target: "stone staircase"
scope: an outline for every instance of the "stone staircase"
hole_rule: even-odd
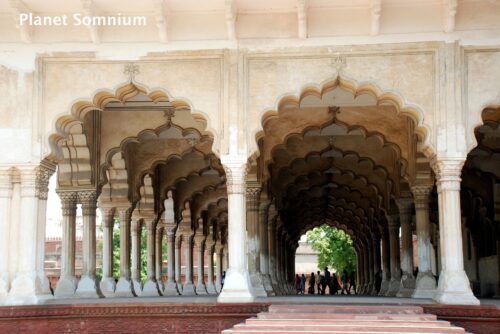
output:
[[[234,333],[257,333],[261,334],[270,333],[274,334],[297,333],[378,333],[461,333],[465,333],[464,329],[452,325],[446,321],[437,320],[436,316],[423,313],[423,309],[417,306],[361,305],[335,305],[323,304],[319,305],[307,304],[300,305],[270,305],[268,312],[259,313],[256,318],[247,319],[244,323],[238,324],[231,328],[221,332],[225,334]]]

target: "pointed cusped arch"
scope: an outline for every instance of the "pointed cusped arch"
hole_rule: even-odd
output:
[[[281,111],[284,107],[291,106],[300,107],[301,101],[308,96],[314,96],[321,98],[324,94],[337,88],[341,88],[352,93],[355,98],[361,95],[366,94],[374,98],[377,106],[386,105],[390,105],[394,107],[398,114],[402,114],[408,116],[415,124],[415,133],[422,144],[421,149],[427,157],[431,157],[435,155],[435,150],[431,142],[431,132],[432,126],[424,117],[424,112],[420,106],[409,102],[398,92],[391,90],[384,90],[378,86],[375,82],[357,82],[356,80],[340,75],[336,77],[329,79],[319,84],[306,84],[299,92],[293,93],[287,93],[278,97],[274,106],[263,110],[259,113],[260,122],[258,128],[251,133],[253,140],[249,138],[249,152],[254,154],[254,158],[260,154],[258,143],[265,135],[264,126],[269,120],[275,118],[280,118]]]

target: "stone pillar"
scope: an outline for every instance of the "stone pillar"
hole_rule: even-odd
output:
[[[205,241],[206,237],[202,235],[197,235],[194,239],[194,245],[193,245],[195,252],[197,255],[197,276],[196,293],[199,295],[207,295],[207,289],[204,280],[204,261]]]
[[[141,271],[140,262],[141,264],[141,245],[142,223],[142,218],[138,218],[134,217],[131,223],[131,278],[134,289],[135,294],[139,297],[142,293],[142,285],[140,273]]]
[[[132,208],[128,207],[117,208],[120,220],[120,277],[115,290],[115,297],[134,297],[135,295],[133,284],[130,277],[130,257],[131,253],[130,246],[130,240],[131,214]]]
[[[193,235],[183,235],[183,240],[185,256],[185,280],[182,291],[183,291],[182,295],[196,295],[196,292],[193,280]]]
[[[375,282],[377,281],[377,276],[382,274],[381,268],[381,264],[380,243],[380,239],[374,235],[372,235],[372,250],[374,258],[374,265],[373,269],[374,273],[374,282],[373,289],[371,293],[371,295],[375,296],[378,295],[380,287],[379,288]]]
[[[475,305],[479,304],[478,299],[473,295],[468,278],[464,270],[461,222],[460,193],[460,176],[464,160],[436,160],[432,161],[432,166],[436,175],[436,180],[438,194],[439,220],[441,261],[442,269],[439,278],[438,288],[434,298],[437,302],[445,304],[468,304]]]
[[[411,223],[412,223],[412,206],[413,202],[412,197],[409,196],[398,199],[397,204],[399,209],[399,213],[401,229],[401,243],[402,247],[401,262],[402,275],[400,288],[397,294],[398,297],[411,297],[415,288],[415,279],[413,273],[413,243]]]
[[[370,290],[370,262],[369,258],[370,254],[368,245],[366,241],[365,240],[362,244],[363,260],[363,275],[364,279],[363,288],[363,293],[364,295],[368,295]]]
[[[177,232],[175,243],[175,278],[177,286],[177,289],[180,294],[182,294],[183,285],[182,280],[182,270],[181,263],[182,253],[181,255],[182,250],[183,236],[179,234],[179,231]]]
[[[367,236],[366,244],[368,268],[368,274],[369,280],[368,285],[366,290],[366,294],[371,295],[373,294],[375,287],[375,274],[374,270],[375,264],[375,260],[374,256],[372,240],[370,236]]]
[[[280,218],[276,218],[276,212],[274,209],[274,204],[271,204],[269,211],[268,230],[268,255],[269,271],[271,282],[275,295],[279,293],[278,286],[276,270],[276,225],[275,220]]]
[[[247,209],[247,233],[248,237],[247,244],[248,264],[248,268],[252,290],[254,295],[257,297],[266,297],[267,295],[262,282],[260,270],[260,239],[258,231],[259,217],[259,202],[261,189],[257,182],[248,182],[246,191]]]
[[[76,292],[78,297],[87,298],[98,298],[103,296],[101,292],[100,293],[99,283],[96,278],[96,221],[97,199],[96,191],[83,191],[78,193],[79,200],[82,205],[83,225],[83,241],[82,245],[83,267],[82,276],[78,284]]]
[[[390,270],[390,255],[389,232],[387,227],[381,227],[381,246],[382,272],[382,279],[381,288],[378,295],[380,296],[384,296],[388,293],[390,278],[391,277]]]
[[[223,250],[224,246],[217,242],[216,247],[216,291],[217,289],[219,293],[222,289],[221,284],[222,277],[223,271],[222,265],[223,257]]]
[[[277,226],[276,233],[277,238],[276,239],[276,260],[275,264],[276,270],[277,290],[279,295],[284,295],[283,284],[282,273],[281,268],[282,270],[281,264],[282,266],[282,230],[281,226]]]
[[[429,216],[429,195],[432,189],[432,185],[420,185],[412,187],[413,196],[414,196],[416,220],[417,237],[417,241],[419,261],[419,269],[416,281],[416,287],[412,296],[414,298],[433,298],[436,292],[436,282],[432,272],[431,239]]]
[[[162,248],[164,229],[163,227],[157,226],[155,236],[155,252],[154,256],[155,266],[155,275],[160,293],[164,291],[163,277],[163,259]]]
[[[102,216],[103,222],[103,263],[102,265],[103,275],[102,279],[100,283],[100,289],[102,293],[105,297],[112,297],[114,294],[116,286],[115,280],[113,276],[113,239],[114,217],[114,209],[109,207],[101,207]]]
[[[390,254],[391,279],[389,284],[389,288],[386,296],[396,296],[399,291],[400,287],[401,276],[400,261],[400,253],[399,230],[399,226],[398,219],[397,215],[390,215],[386,218],[388,219],[389,232]]]
[[[269,273],[269,264],[268,223],[268,211],[269,205],[266,194],[262,192],[261,197],[261,201],[259,209],[259,228],[260,250],[260,266],[262,282],[267,295],[270,296],[274,295],[274,291],[272,287],[270,274]]]
[[[163,294],[166,296],[179,295],[179,292],[177,288],[177,274],[175,270],[175,266],[177,261],[173,258],[178,250],[175,250],[175,234],[176,226],[173,224],[167,224],[166,230],[167,246],[167,254],[168,260],[167,258],[168,263],[167,272],[168,277]]]
[[[57,192],[61,200],[63,218],[62,227],[61,267],[61,274],[54,293],[57,298],[65,298],[74,297],[76,288],[75,267],[75,240],[77,193],[75,192]]]
[[[215,244],[210,235],[206,240],[205,244],[206,252],[207,250],[208,265],[207,286],[206,284],[207,293],[212,295],[213,294],[217,294],[217,293],[214,281],[214,248]]]
[[[9,277],[9,257],[10,259],[9,250],[10,240],[9,236],[10,224],[10,215],[12,192],[12,186],[10,170],[0,170],[0,232],[0,255],[0,305],[6,299],[9,291],[10,280]]]
[[[363,248],[361,244],[360,242],[358,245],[358,272],[359,276],[358,283],[358,292],[359,296],[364,294],[365,284],[366,284],[365,279],[365,269],[364,265],[365,261],[365,256]]]
[[[36,195],[38,199],[37,236],[37,249],[36,251],[37,257],[36,261],[37,273],[40,284],[40,292],[44,295],[52,295],[50,288],[50,283],[45,273],[45,250],[46,228],[46,222],[47,204],[49,180],[55,171],[56,165],[44,160],[36,170]]]
[[[229,261],[229,266],[225,280],[224,288],[218,298],[218,302],[250,302],[254,300],[247,266],[246,255],[246,193],[245,189],[246,183],[246,157],[240,156],[222,156],[223,166],[226,172],[228,200],[228,246],[227,253],[230,254]]]
[[[160,296],[161,294],[155,270],[156,268],[155,261],[157,255],[161,260],[161,251],[162,247],[160,242],[160,247],[156,248],[156,231],[157,233],[156,225],[157,221],[155,217],[146,217],[147,241],[147,279],[143,286],[142,296]],[[157,254],[159,248],[159,254]]]

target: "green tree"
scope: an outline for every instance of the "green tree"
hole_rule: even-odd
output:
[[[345,268],[348,272],[356,270],[356,254],[352,244],[352,240],[348,234],[341,230],[327,225],[323,225],[307,232],[307,239],[314,249],[319,252],[318,259],[318,266],[322,269],[325,267],[334,268],[336,272],[341,273]]]

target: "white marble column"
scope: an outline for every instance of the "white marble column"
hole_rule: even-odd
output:
[[[442,269],[439,278],[438,288],[434,298],[437,302],[445,304],[466,304],[475,305],[479,304],[479,300],[473,295],[468,278],[464,270],[462,239],[461,222],[460,193],[460,177],[464,159],[454,160],[437,160],[432,161],[432,166],[436,175],[438,196],[441,261]]]
[[[182,256],[182,252],[183,236],[177,231],[175,242],[175,278],[179,294],[183,294],[182,269],[181,262]]]
[[[259,185],[255,182],[248,182],[246,191],[247,201],[247,232],[248,238],[247,243],[248,267],[253,294],[257,297],[266,297],[267,295],[262,282],[260,271],[260,240],[258,231],[259,217],[259,201],[261,189]]]
[[[135,294],[139,297],[142,293],[141,270],[141,246],[142,226],[143,220],[139,217],[133,216],[131,223],[131,278]]]
[[[162,293],[165,289],[163,281],[163,256],[162,249],[163,239],[165,228],[157,225],[155,235],[155,251],[154,256],[155,266],[155,275],[160,293]]]
[[[197,235],[194,239],[193,247],[195,252],[197,256],[197,277],[196,290],[196,294],[201,295],[207,295],[207,289],[204,280],[204,261],[205,241],[206,237],[202,235]]]
[[[412,187],[413,196],[414,196],[416,220],[417,242],[419,261],[419,269],[416,281],[416,287],[412,296],[414,298],[433,298],[436,292],[436,282],[432,271],[431,244],[431,240],[429,216],[429,195],[432,189],[432,184],[427,185],[420,185]]]
[[[156,240],[157,225],[156,227],[157,220],[155,217],[149,216],[145,218],[145,224],[147,231],[147,243],[146,247],[147,251],[147,278],[143,285],[142,296],[146,296],[151,297],[156,296],[160,296],[161,294],[160,288],[158,282],[155,270],[156,268],[155,261],[157,255],[161,258],[161,246],[160,249],[160,254],[156,254],[159,251],[156,247]]]
[[[223,271],[222,264],[223,258],[223,254],[224,246],[217,242],[215,247],[216,251],[216,290],[220,293],[222,288],[221,287],[221,283]]]
[[[400,288],[397,294],[398,297],[411,297],[415,288],[415,279],[413,273],[413,241],[411,224],[412,222],[412,212],[413,200],[408,193],[407,196],[397,199],[397,205],[399,209],[400,224],[401,228],[401,267],[402,271],[401,284]]]
[[[279,293],[277,277],[276,264],[276,225],[274,219],[275,215],[271,216],[273,212],[274,205],[271,205],[269,217],[271,219],[268,223],[268,246],[269,254],[268,252],[269,264],[269,271],[272,285],[275,296]]]
[[[103,296],[100,290],[99,283],[96,278],[96,221],[97,199],[96,191],[83,191],[78,193],[79,200],[82,205],[83,225],[83,241],[82,245],[83,265],[82,276],[78,284],[76,292],[77,296],[83,298],[99,298]]]
[[[396,296],[400,288],[401,275],[400,260],[400,252],[399,229],[398,216],[394,214],[395,215],[389,215],[387,216],[389,231],[390,255],[391,279],[389,284],[389,288],[386,296]]]
[[[229,267],[226,273],[224,288],[218,298],[218,302],[250,302],[254,300],[254,296],[251,289],[250,279],[247,267],[246,254],[246,193],[245,189],[246,183],[246,164],[247,158],[244,156],[223,156],[222,161],[226,175],[226,179],[228,198],[228,241]]]
[[[131,214],[132,208],[128,207],[120,207],[122,208],[117,208],[120,220],[120,277],[115,290],[115,297],[132,297],[136,296],[130,274],[130,258],[131,252],[129,239],[130,241]]]
[[[112,297],[114,294],[116,286],[115,280],[113,276],[113,239],[114,217],[115,209],[110,207],[101,206],[101,210],[103,222],[103,263],[102,265],[103,275],[102,279],[100,283],[100,289],[102,293],[105,297]]]
[[[381,288],[378,295],[381,296],[385,296],[388,291],[389,287],[390,277],[390,259],[389,240],[388,229],[385,227],[381,227],[381,249],[382,271],[382,279]]]
[[[205,246],[207,254],[208,263],[207,286],[206,284],[207,293],[212,295],[217,293],[214,280],[214,248],[215,244],[212,238],[213,237],[209,235],[205,243]]]
[[[271,283],[271,278],[269,272],[269,258],[268,229],[268,212],[269,204],[266,193],[261,193],[261,202],[259,208],[259,228],[260,250],[260,268],[262,281],[265,291],[268,296],[271,296],[275,294]]]
[[[48,161],[44,160],[36,171],[36,194],[38,198],[37,236],[37,265],[37,273],[40,284],[40,290],[43,295],[52,295],[50,288],[50,283],[45,272],[45,250],[46,228],[47,204],[49,180],[54,173],[56,168],[56,165]]]
[[[182,294],[185,295],[196,295],[195,285],[193,279],[193,235],[183,235],[183,241],[185,260],[185,281],[183,285]]]
[[[0,169],[0,232],[1,230],[0,236],[0,305],[6,300],[9,290],[10,281],[9,276],[9,258],[10,260],[9,247],[10,241],[9,235],[10,225],[9,227],[10,219],[10,214],[12,194],[12,190],[11,173],[9,169]]]
[[[68,192],[59,191],[58,194],[61,200],[62,212],[63,216],[62,229],[61,265],[61,274],[54,293],[57,298],[66,298],[73,297],[76,289],[75,266],[75,240],[77,193],[72,191]]]
[[[166,228],[167,250],[167,282],[164,290],[163,295],[168,296],[175,296],[180,294],[177,288],[177,282],[176,263],[176,259],[174,259],[176,252],[179,253],[175,249],[175,234],[176,226],[173,224],[167,224]]]

